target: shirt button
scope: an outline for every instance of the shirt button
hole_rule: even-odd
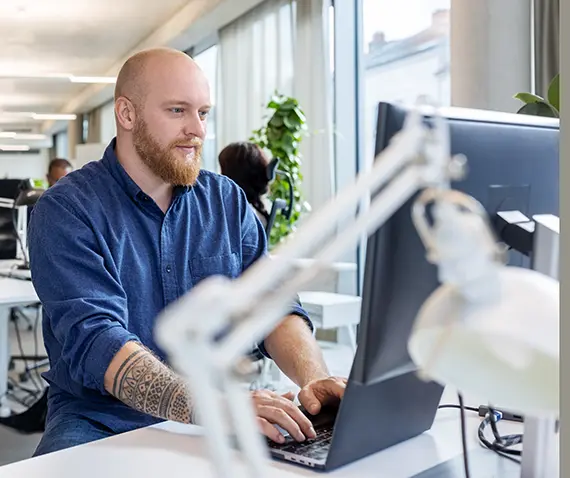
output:
[[[171,273],[172,269],[170,265],[169,265],[167,266],[166,267],[166,271],[167,273]]]

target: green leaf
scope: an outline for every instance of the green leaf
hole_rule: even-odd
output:
[[[552,106],[547,103],[542,101],[543,102],[530,103],[523,106],[517,113],[522,114],[537,116],[558,118],[559,117],[558,113]]]
[[[304,124],[305,122],[306,124],[306,117],[303,112],[300,108],[294,108],[294,111],[300,122]]]
[[[272,126],[276,127],[280,127],[284,125],[284,118],[276,114],[271,119],[269,123]]]
[[[548,90],[547,97],[548,95],[548,102],[558,111],[560,111],[560,84],[559,80],[560,75],[558,73],[553,79],[550,84]]]
[[[515,95],[514,98],[519,100],[526,104],[531,104],[540,102],[544,102],[544,98],[540,97],[540,96],[529,93],[522,92]]]

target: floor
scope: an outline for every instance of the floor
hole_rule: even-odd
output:
[[[31,457],[41,437],[41,434],[22,434],[10,428],[0,425],[0,466],[22,460]],[[45,353],[42,340],[40,326],[37,331],[37,346],[34,340],[34,332],[33,325],[30,329],[24,320],[19,320],[20,342],[14,324],[10,324],[11,351],[12,355],[21,355],[19,342],[24,354],[40,355]],[[352,359],[352,352],[346,347],[333,347],[327,343],[322,343],[323,354],[332,375],[348,376]],[[295,389],[294,384],[281,374],[279,379],[274,388],[278,391]],[[8,398],[8,404],[14,413],[23,412],[26,408],[15,400]],[[12,371],[10,375],[13,380],[19,381],[19,374],[23,369],[23,364],[17,364],[16,369]],[[18,400],[26,399],[26,393],[20,392],[15,394],[14,398]],[[33,382],[27,381],[22,384],[33,391],[36,387]],[[40,386],[44,382],[34,376],[35,384]],[[32,326],[36,317],[30,315]]]

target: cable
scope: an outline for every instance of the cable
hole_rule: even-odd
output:
[[[28,362],[25,358],[25,354],[23,348],[21,338],[19,326],[17,321],[17,317],[15,317],[14,323],[16,334],[19,350],[22,357],[24,357],[24,365],[27,370],[28,368]],[[37,393],[41,391],[41,385],[42,384],[38,385],[33,374],[30,374],[30,380],[36,389]]]
[[[463,452],[463,460],[464,466],[465,478],[470,478],[469,462],[468,455],[467,443],[466,432],[465,413],[465,409],[462,395],[458,394],[459,403],[460,411],[461,425],[461,429]]]
[[[520,464],[520,460],[514,457],[521,455],[521,451],[508,448],[523,442],[523,434],[517,434],[502,436],[499,433],[496,425],[497,421],[502,420],[502,413],[494,410],[490,408],[490,411],[480,425],[478,431],[478,437],[481,445],[503,457],[516,463]],[[485,430],[488,425],[490,425],[493,432],[494,442],[491,443],[485,436]]]
[[[438,406],[438,409],[450,408],[457,409],[461,409],[461,406],[457,404],[444,404]],[[464,410],[478,413],[480,409],[473,407],[467,406],[463,406]]]
[[[510,447],[523,443],[523,434],[514,434],[501,436],[497,427],[497,422],[504,419],[503,412],[498,411],[491,407],[482,407],[476,408],[463,405],[462,398],[459,394],[459,404],[445,404],[438,406],[438,409],[450,408],[461,410],[461,422],[465,472],[467,477],[469,476],[467,454],[464,411],[468,411],[475,412],[484,417],[478,429],[478,437],[481,445],[486,448],[496,453],[502,457],[519,464],[521,463],[519,459],[514,457],[521,456],[521,451],[510,449]],[[491,442],[485,437],[485,429],[490,425],[493,435],[495,441]],[[520,416],[507,413],[507,417],[513,417],[512,421],[521,421]],[[486,411],[485,415],[481,415],[484,408]]]

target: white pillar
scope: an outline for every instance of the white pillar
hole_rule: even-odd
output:
[[[531,14],[531,0],[451,0],[451,101],[453,106],[511,112],[516,112],[523,104],[516,100],[512,96],[521,91],[530,92],[532,74],[531,59],[532,55]]]

